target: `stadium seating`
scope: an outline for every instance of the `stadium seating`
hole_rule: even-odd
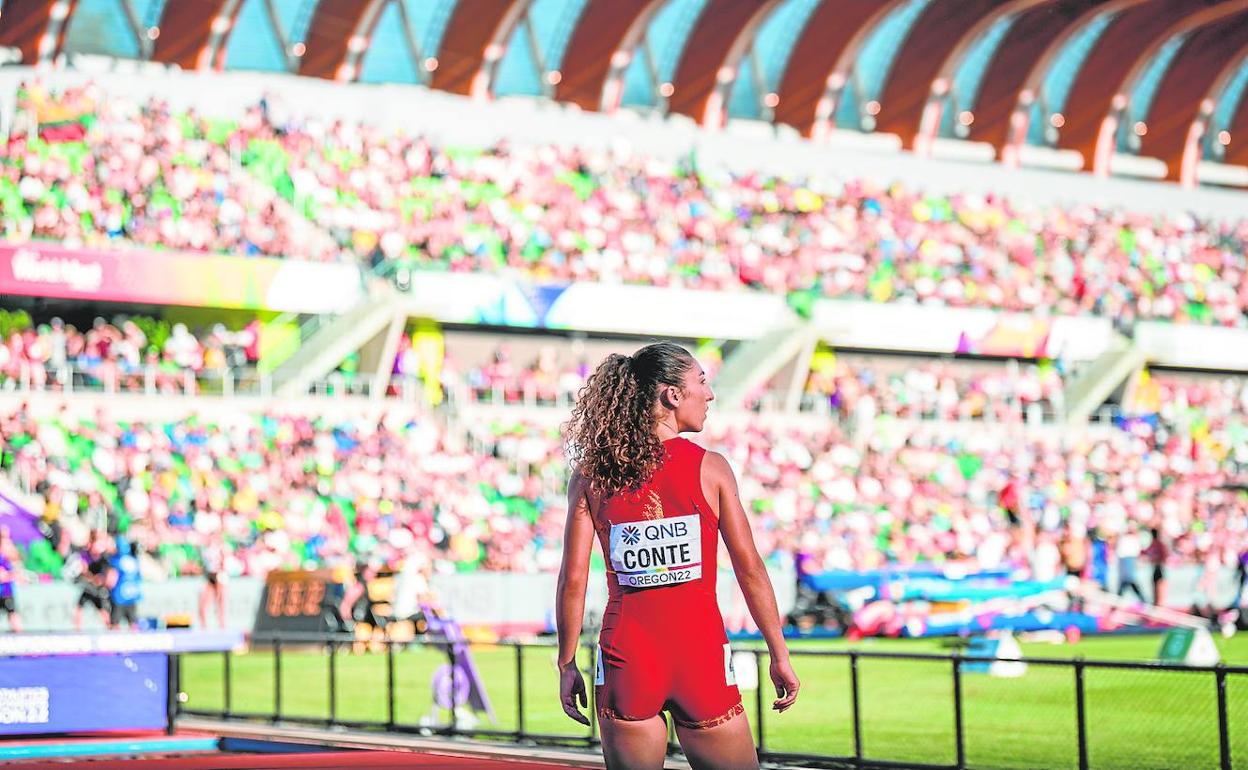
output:
[[[227,569],[236,574],[261,574],[277,567],[337,565],[353,558],[391,566],[413,549],[441,570],[555,570],[559,560],[565,466],[557,427],[544,422],[466,416],[449,424],[436,417],[371,422],[244,412],[231,419],[117,420],[102,411],[88,419],[63,413],[37,420],[21,409],[0,416],[3,469],[25,489],[48,495],[43,517],[54,558],[47,554],[27,567],[55,575],[60,559],[86,544],[89,529],[104,526],[138,539],[153,575],[194,574],[200,569],[200,549],[221,535],[228,550]],[[751,503],[760,550],[771,561],[800,552],[824,569],[872,569],[887,564],[970,562],[986,568],[1010,566],[1049,580],[1058,569],[1051,546],[1065,530],[1111,538],[1132,522],[1142,529],[1158,526],[1177,563],[1213,560],[1229,566],[1248,543],[1248,500],[1231,488],[1248,462],[1244,401],[1248,386],[1242,378],[1218,384],[1165,385],[1188,400],[1182,410],[1126,416],[1119,427],[1077,432],[957,431],[945,425],[880,417],[869,431],[851,434],[831,425],[795,429],[757,419],[742,425],[715,424],[698,440],[724,452],[740,473],[742,497]]]
[[[123,246],[362,262],[376,268],[519,274],[537,282],[587,281],[865,299],[886,302],[1109,316],[1126,328],[1140,318],[1248,327],[1248,221],[1203,221],[1179,212],[1162,217],[1081,205],[1037,206],[988,195],[937,195],[875,180],[787,180],[596,150],[549,146],[455,147],[354,123],[276,118],[265,101],[232,114],[208,116],[105,96],[93,85],[52,96],[35,83],[19,96],[24,107],[0,159],[0,203],[7,240],[48,239],[89,248]],[[736,465],[766,559],[801,558],[822,569],[875,569],[887,563],[964,562],[1051,578],[1059,569],[1057,543],[1065,532],[1111,538],[1129,525],[1160,530],[1175,561],[1230,565],[1248,546],[1248,501],[1235,491],[1248,464],[1248,379],[1144,374],[1129,383],[1115,427],[1014,430],[1032,408],[1062,413],[1064,364],[897,360],[817,349],[804,387],[805,407],[834,417],[793,428],[767,414],[712,427],[701,439]],[[279,567],[335,566],[356,560],[394,567],[401,553],[415,551],[440,571],[557,569],[560,553],[566,467],[557,428],[520,410],[500,418],[496,407],[568,404],[598,359],[561,347],[519,358],[501,347],[486,361],[460,362],[449,346],[434,383],[459,408],[450,413],[375,422],[250,410],[173,420],[62,413],[37,418],[20,406],[0,413],[0,473],[47,501],[41,517],[45,543],[24,555],[27,572],[52,578],[98,527],[138,539],[151,575],[202,572],[203,550],[223,542],[229,573],[258,575]],[[0,388],[106,387],[193,395],[212,373],[248,369],[258,361],[256,329],[199,328],[136,316],[86,328],[1,317]],[[402,334],[392,370],[397,381],[430,378],[410,339]],[[51,100],[65,120],[34,125],[28,111]],[[344,382],[358,374],[350,360],[333,376]],[[993,430],[966,430],[966,419],[997,423]]]
[[[1180,211],[1160,217],[1081,205],[1035,206],[990,195],[938,195],[871,180],[789,180],[757,174],[732,175],[722,170],[586,149],[497,145],[486,149],[435,145],[417,136],[386,133],[365,124],[272,118],[266,102],[222,117],[173,112],[156,99],[141,105],[103,97],[92,86],[51,97],[34,84],[22,103],[58,98],[73,104],[72,121],[13,134],[6,149],[0,191],[7,235],[99,245],[112,242],[322,260],[356,258],[375,266],[461,271],[514,271],[540,282],[599,281],[786,293],[1071,314],[1097,313],[1122,320],[1157,319],[1231,326],[1248,326],[1247,221],[1203,221]]]
[[[227,371],[236,373],[254,368],[258,357],[258,331],[256,322],[241,330],[230,330],[220,323],[197,335],[181,322],[172,324],[145,316],[119,317],[111,323],[99,317],[84,332],[56,317],[35,325],[25,311],[0,311],[0,389],[72,391],[76,389],[195,394],[202,378],[221,378]]]
[[[6,238],[52,239],[64,244],[90,247],[121,244],[163,249],[294,256],[319,260],[335,258],[337,249],[325,235],[291,212],[276,188],[244,170],[237,161],[241,134],[249,125],[265,123],[256,107],[240,115],[204,118],[192,113],[173,113],[159,100],[139,104],[122,98],[108,98],[95,87],[71,88],[54,98],[35,83],[17,95],[26,115],[5,146],[0,191]],[[37,123],[33,116],[36,107],[50,100],[61,100],[57,122]]]

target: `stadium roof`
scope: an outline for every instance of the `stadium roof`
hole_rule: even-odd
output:
[[[1014,165],[1028,152],[1077,150],[1087,168],[1108,175],[1112,157],[1138,155],[1162,159],[1167,178],[1194,183],[1201,159],[1248,166],[1248,0],[6,0],[0,8],[0,45],[20,49],[23,63],[36,64],[79,52],[151,60],[193,69],[267,70],[348,81],[417,83],[482,99],[515,94],[543,95],[588,109],[609,111],[632,106],[682,114],[711,127],[736,117],[778,122],[817,139],[835,128],[894,133],[919,153],[929,152],[943,137],[989,143],[1002,161]]]

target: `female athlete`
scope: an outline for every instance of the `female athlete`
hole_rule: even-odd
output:
[[[702,430],[713,393],[700,366],[687,351],[672,343],[655,343],[630,356],[611,355],[596,369],[577,398],[567,436],[573,469],[557,599],[561,701],[568,716],[588,726],[589,720],[577,706],[587,706],[585,683],[574,661],[583,620],[589,557],[596,532],[606,559],[609,598],[603,616],[595,674],[596,702],[606,764],[608,770],[663,767],[668,732],[660,711],[671,713],[680,743],[693,768],[758,768],[758,759],[731,666],[731,653],[716,599],[716,561],[721,533],[749,609],[765,639],[770,653],[770,677],[778,693],[772,709],[783,712],[795,702],[799,688],[782,635],[774,591],[754,543],[731,468],[723,457],[678,436]]]

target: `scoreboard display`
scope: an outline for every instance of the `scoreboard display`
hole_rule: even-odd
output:
[[[267,576],[254,628],[255,632],[340,632],[338,606],[343,597],[343,585],[335,581],[330,570],[310,571],[272,571]]]

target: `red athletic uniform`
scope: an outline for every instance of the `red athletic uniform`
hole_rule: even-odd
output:
[[[716,567],[718,543],[718,521],[701,490],[701,471],[704,449],[680,437],[664,442],[665,457],[651,479],[638,490],[620,492],[601,502],[593,522],[606,557],[609,598],[603,617],[596,677],[596,700],[601,718],[643,721],[667,709],[680,726],[703,728],[720,724],[743,710],[731,667],[731,653],[716,599]]]

